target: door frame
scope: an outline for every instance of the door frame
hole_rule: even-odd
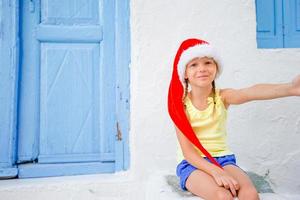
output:
[[[118,131],[120,130],[121,135],[121,139],[116,144],[116,155],[121,155],[117,153],[117,151],[122,151],[124,156],[116,156],[116,171],[125,170],[129,169],[130,161],[129,143],[130,105],[130,72],[129,68],[131,60],[130,35],[130,0],[121,0],[123,1],[116,0],[115,2],[116,14],[115,23],[116,29],[115,38],[116,66],[116,109],[117,127]],[[119,146],[118,143],[122,143]]]

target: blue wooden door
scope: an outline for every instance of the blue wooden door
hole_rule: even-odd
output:
[[[116,148],[116,134],[118,136],[116,110],[116,72],[115,49],[115,3],[111,0],[25,0],[20,2],[21,17],[20,84],[18,130],[18,159],[19,177],[34,177],[109,172],[114,172],[116,167],[116,158],[122,154],[122,148]]]

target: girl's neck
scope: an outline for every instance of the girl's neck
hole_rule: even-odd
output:
[[[210,95],[212,91],[212,86],[208,86],[210,87],[200,88],[193,88],[190,93],[190,95],[191,99],[195,101],[196,100],[206,101],[206,100]]]

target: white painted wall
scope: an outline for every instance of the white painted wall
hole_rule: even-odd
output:
[[[296,74],[300,73],[300,49],[287,49],[265,50],[256,48],[256,26],[254,0],[131,0],[131,89],[130,144],[131,168],[126,172],[109,175],[84,176],[0,181],[0,199],[54,199],[100,199],[111,200],[120,199],[125,200],[144,199],[167,199],[166,186],[162,190],[157,189],[163,182],[162,175],[175,173],[176,161],[176,139],[173,126],[167,112],[167,93],[172,70],[173,59],[181,41],[190,37],[202,38],[210,42],[219,49],[224,61],[224,72],[216,83],[220,88],[229,87],[239,88],[262,82],[269,83],[281,83],[290,81]],[[275,190],[279,193],[290,193],[299,194],[300,188],[300,98],[291,97],[283,99],[261,102],[254,102],[239,106],[232,106],[229,110],[228,132],[231,149],[236,153],[240,165],[262,175],[268,173],[268,178],[272,183]]]
[[[144,177],[151,176],[152,171],[164,169],[176,169],[176,139],[173,126],[167,112],[167,93],[172,70],[173,59],[181,41],[190,37],[202,38],[210,42],[219,49],[224,61],[224,71],[217,83],[220,88],[228,87],[239,88],[250,86],[257,83],[282,83],[290,81],[295,75],[300,73],[300,49],[256,49],[256,21],[254,0],[163,0],[153,0],[149,1],[141,0],[131,0],[131,9],[132,62],[131,67],[131,125],[130,138],[131,142],[132,170]],[[238,106],[232,106],[229,110],[228,130],[230,147],[236,153],[239,164],[262,175],[267,175],[277,192],[284,192],[299,193],[300,189],[300,98],[290,97],[283,99],[260,102],[253,102]]]

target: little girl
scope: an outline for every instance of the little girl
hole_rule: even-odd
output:
[[[231,104],[236,105],[255,100],[263,100],[291,96],[300,96],[300,74],[291,83],[281,84],[258,84],[248,88],[238,89],[217,89],[215,86],[215,80],[220,74],[223,67],[220,59],[217,53],[210,44],[205,41],[197,39],[189,39],[184,41],[179,48],[175,58],[172,78],[169,89],[168,102],[169,113],[176,127],[176,133],[181,149],[179,156],[180,162],[177,167],[177,174],[180,179],[180,185],[183,190],[187,190],[207,200],[232,200],[235,196],[240,200],[255,200],[259,199],[258,193],[247,175],[236,163],[235,155],[229,150],[226,140],[226,129],[227,109]]]

